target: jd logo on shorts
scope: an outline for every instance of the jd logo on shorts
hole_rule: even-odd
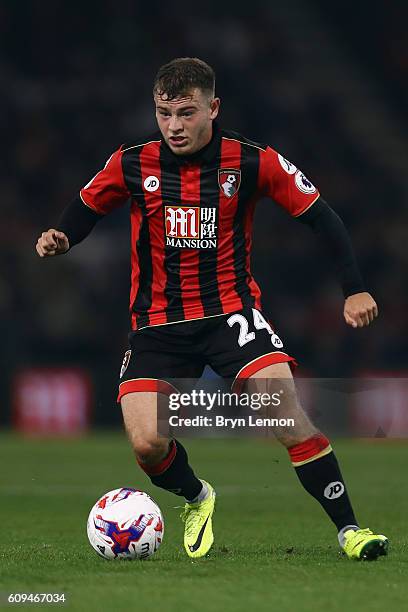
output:
[[[343,483],[339,481],[335,481],[328,484],[324,490],[324,496],[328,499],[335,499],[341,496],[344,492],[344,487]]]

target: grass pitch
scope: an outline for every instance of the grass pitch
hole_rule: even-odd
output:
[[[182,499],[154,488],[136,465],[124,434],[95,434],[80,440],[49,441],[24,439],[8,434],[0,434],[0,526],[0,590],[3,606],[9,593],[65,592],[67,600],[66,607],[75,610],[160,610],[164,612],[199,611],[327,611],[368,609],[372,611],[406,610],[408,598],[408,555],[406,521],[408,514],[406,475],[408,443],[387,441],[337,442],[335,446],[360,523],[389,536],[391,544],[389,557],[370,563],[351,562],[339,553],[335,530],[317,503],[304,492],[288,460],[286,451],[277,444],[265,441],[221,440],[184,441],[197,474],[213,482],[218,494],[215,521],[215,545],[209,558],[191,561],[182,550],[182,525],[179,516]],[[152,559],[142,562],[110,562],[99,558],[89,546],[86,535],[86,520],[90,507],[103,492],[120,486],[135,486],[149,492],[162,508],[165,521],[165,536],[161,548]]]

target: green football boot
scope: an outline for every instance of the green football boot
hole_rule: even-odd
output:
[[[212,527],[212,516],[214,512],[216,494],[213,488],[209,483],[202,481],[208,488],[208,496],[204,501],[195,503],[186,503],[183,513],[180,516],[185,524],[184,539],[184,546],[187,553],[190,557],[195,558],[202,557],[208,553],[213,543],[214,539]]]
[[[343,549],[348,557],[351,559],[360,560],[374,560],[383,555],[387,555],[388,549],[388,539],[383,535],[376,535],[369,529],[360,529],[356,530],[349,530],[344,533],[344,540]]]

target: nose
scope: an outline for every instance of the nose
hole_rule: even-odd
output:
[[[177,115],[172,115],[170,119],[169,125],[169,129],[173,132],[181,131],[183,129],[183,125],[180,119]]]

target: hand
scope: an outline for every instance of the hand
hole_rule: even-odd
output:
[[[368,292],[362,292],[350,296],[345,300],[344,311],[344,316],[346,323],[350,325],[354,328],[368,326],[378,315],[378,308],[376,303],[372,297]]]
[[[40,257],[47,257],[65,253],[69,248],[69,242],[67,236],[62,232],[55,229],[50,229],[46,232],[43,232],[36,244],[36,251]]]

